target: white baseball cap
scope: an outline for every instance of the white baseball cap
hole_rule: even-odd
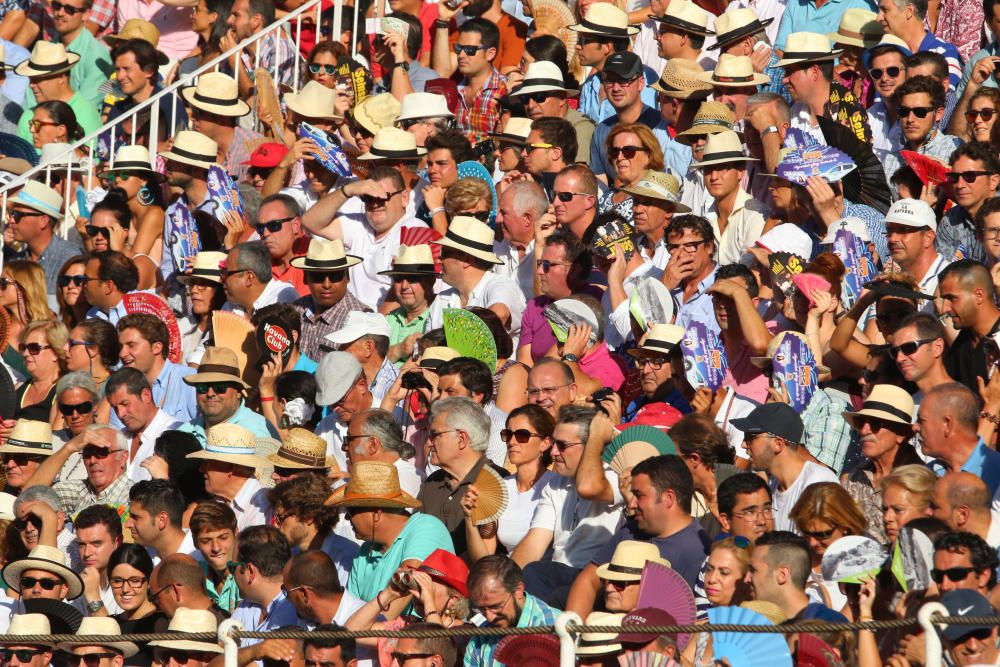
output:
[[[805,259],[810,259],[813,253],[813,242],[807,233],[795,224],[785,223],[776,226],[764,234],[756,241],[756,245],[765,249],[770,253],[789,252]]]
[[[326,340],[337,345],[346,345],[366,335],[379,335],[388,337],[391,335],[388,323],[385,317],[378,313],[371,312],[351,311],[347,316],[342,327],[336,331],[326,335]]]
[[[864,221],[858,217],[852,216],[839,219],[829,226],[827,234],[822,243],[826,244],[830,244],[834,243],[837,232],[842,229],[847,231],[858,237],[863,241],[867,243],[871,242],[870,234]]]
[[[886,226],[891,223],[917,228],[927,227],[936,232],[937,228],[937,218],[932,208],[924,201],[911,198],[904,198],[893,203],[885,217]]]

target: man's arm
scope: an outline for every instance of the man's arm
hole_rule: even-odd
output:
[[[756,356],[761,356],[765,355],[772,336],[768,330],[745,286],[737,278],[727,278],[715,282],[707,291],[711,294],[717,294],[730,299],[734,302],[742,335],[752,354]]]
[[[302,215],[302,223],[311,233],[331,240],[343,238],[343,231],[340,222],[335,219],[342,206],[352,197],[366,195],[385,198],[388,194],[385,188],[374,181],[366,180],[351,182],[324,195],[307,211]]]
[[[106,449],[107,443],[98,435],[90,430],[85,432],[69,440],[65,445],[42,462],[31,479],[32,485],[38,485],[51,486],[59,474],[67,460],[72,454],[80,452],[86,444],[93,444]]]
[[[440,74],[442,78],[450,78],[457,69],[457,55],[452,52],[450,41],[450,23],[456,14],[469,4],[468,0],[463,0],[456,9],[452,9],[444,2],[438,2],[438,18],[433,26],[431,62],[431,67]]]
[[[596,571],[596,566],[589,562],[577,576],[572,585],[567,600],[566,610],[575,612],[585,619],[593,609],[600,587],[600,581]]]
[[[575,483],[578,495],[583,499],[611,504],[615,501],[613,488],[605,475],[603,462],[601,456],[604,446],[613,439],[614,429],[610,419],[604,412],[599,411],[592,420],[588,439],[584,446],[584,450],[575,477]]]

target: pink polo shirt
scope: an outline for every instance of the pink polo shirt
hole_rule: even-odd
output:
[[[605,344],[601,342],[579,360],[580,368],[585,374],[602,382],[603,386],[619,391],[624,383],[625,375],[622,362],[616,357],[611,355]]]
[[[140,18],[151,22],[161,32],[157,48],[173,60],[177,60],[188,55],[197,46],[197,35],[191,28],[193,7],[174,7],[163,4],[157,0],[117,0],[117,25],[122,27],[128,19]]]

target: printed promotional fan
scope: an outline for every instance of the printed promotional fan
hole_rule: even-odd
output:
[[[605,258],[609,258],[614,255],[616,246],[621,246],[626,262],[637,251],[633,240],[634,228],[631,224],[626,223],[621,220],[613,220],[596,228],[590,246],[591,250]]]
[[[670,658],[663,654],[650,651],[632,651],[618,656],[620,667],[668,667],[672,664]]]
[[[792,661],[788,645],[783,635],[778,633],[771,634],[724,632],[712,632],[714,660],[726,658],[730,665],[744,667],[792,667]],[[728,606],[708,609],[709,624],[774,625],[762,615],[745,608]]]
[[[497,353],[496,342],[490,330],[483,320],[468,310],[453,308],[448,308],[443,310],[443,327],[445,331],[447,346],[459,352],[461,356],[474,358],[483,361],[489,368],[491,373],[496,371],[497,361]]]
[[[710,331],[702,322],[691,322],[681,342],[686,377],[693,388],[706,387],[714,391],[721,386],[728,368],[728,362],[724,348],[718,336],[714,331]]]
[[[280,355],[281,368],[285,367],[291,357],[293,348],[292,330],[283,318],[273,315],[259,321],[256,331],[256,341],[259,357],[256,365],[259,371],[272,359],[275,354]]]
[[[769,255],[768,260],[772,277],[773,285],[779,289],[787,298],[791,298],[794,285],[792,281],[792,277],[801,273],[807,261],[797,255],[787,252],[777,252]]]
[[[304,122],[300,122],[298,129],[298,137],[311,139],[316,146],[317,150],[314,154],[317,160],[330,172],[346,178],[352,176],[351,167],[347,156],[340,144],[331,138],[327,133]]]
[[[559,667],[560,644],[558,639],[553,635],[536,634],[538,635],[509,635],[499,641],[493,654],[493,659],[498,662],[509,667],[520,667],[528,665],[535,667]]]
[[[845,265],[846,271],[842,283],[842,295],[841,300],[845,308],[850,308],[860,295],[864,285],[873,279],[878,273],[872,253],[867,244],[858,237],[845,229],[837,230],[833,246],[833,252],[839,256]]]
[[[812,136],[793,128],[786,133],[786,145],[793,145],[794,149],[783,157],[776,170],[778,177],[793,183],[804,184],[810,177],[819,176],[831,183],[838,182],[857,168],[856,163],[844,152],[832,146],[818,143]]]
[[[201,249],[199,234],[196,222],[189,209],[181,200],[170,205],[166,212],[165,229],[170,255],[174,264],[174,268],[177,273],[183,273],[188,269],[189,264]]]
[[[182,355],[182,343],[178,323],[168,304],[161,298],[153,294],[145,292],[137,292],[124,295],[122,302],[126,313],[144,313],[152,315],[166,324],[168,331],[168,359],[174,363],[180,363]]]
[[[596,345],[598,324],[591,309],[578,299],[566,298],[551,303],[543,308],[543,315],[548,322],[558,342],[565,343],[568,337],[569,329],[572,325],[580,326],[585,324],[591,327],[591,333],[588,339],[588,345]]]
[[[479,494],[473,516],[476,525],[480,526],[494,522],[502,515],[508,505],[509,499],[507,489],[500,475],[487,464],[481,470],[474,483]]]
[[[208,197],[215,205],[212,215],[221,222],[225,214],[231,213],[245,219],[245,208],[242,195],[229,174],[219,166],[215,165],[209,168],[207,178]]]
[[[672,295],[660,279],[649,277],[641,278],[634,286],[629,298],[629,310],[641,330],[645,331],[653,324],[670,324],[673,319],[675,309]]]
[[[780,392],[783,388],[787,392],[789,404],[798,414],[804,411],[810,402],[818,387],[818,375],[816,361],[806,339],[799,336],[786,334],[782,339],[772,359],[772,386]]]
[[[663,431],[652,426],[640,425],[630,427],[624,430],[607,445],[602,453],[602,459],[618,474],[651,457],[664,454],[676,454],[677,450],[673,440]]]
[[[657,562],[647,562],[643,569],[636,608],[652,607],[662,610],[674,618],[677,625],[689,625],[696,622],[696,602],[691,588],[679,573],[671,568]],[[690,639],[691,634],[677,634],[678,649],[683,650]]]

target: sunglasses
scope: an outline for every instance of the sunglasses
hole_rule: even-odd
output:
[[[532,432],[527,429],[517,429],[513,430],[507,429],[502,429],[499,434],[502,441],[506,443],[510,443],[511,439],[515,439],[519,443],[525,443],[529,442],[530,438],[536,436],[540,437],[540,434]]]
[[[486,50],[488,47],[480,45],[481,46],[465,45],[455,44],[453,48],[454,52],[456,55],[464,53],[468,57],[472,57],[482,50]]]
[[[68,404],[58,403],[58,409],[62,415],[68,417],[74,414],[86,415],[92,412],[93,408],[93,403],[88,401],[76,404]]]
[[[266,222],[259,223],[255,225],[256,230],[259,235],[263,235],[264,229],[273,234],[279,232],[285,223],[289,222],[295,218],[293,217],[286,217],[288,218],[277,219]]]
[[[332,283],[339,283],[346,279],[347,275],[347,271],[336,271],[326,272],[307,270],[305,273],[305,278],[306,282],[318,284],[322,283],[328,280]]]
[[[13,454],[7,454],[3,455],[2,459],[4,463],[11,462],[15,463],[19,467],[24,467],[33,462],[40,462],[44,457],[31,454],[15,453]]]
[[[34,588],[36,585],[40,586],[43,590],[50,591],[54,590],[58,586],[65,584],[61,579],[51,578],[41,578],[26,576],[20,578],[20,585],[22,590]]]
[[[85,285],[88,279],[86,275],[60,275],[57,279],[57,283],[59,287],[64,288],[72,284],[78,287]]]
[[[111,454],[123,451],[123,449],[112,449],[100,447],[85,447],[81,452],[81,458],[85,460],[88,459],[95,459],[102,460],[108,458]]]
[[[123,170],[121,171],[116,170],[114,171],[110,171],[106,174],[108,182],[114,182],[122,180],[126,180],[135,174]]]
[[[36,217],[44,214],[33,211],[16,210],[12,210],[8,212],[9,218],[13,220],[15,223],[20,222],[23,218],[28,217]]]
[[[621,147],[612,147],[608,149],[608,155],[610,159],[617,159],[620,155],[629,160],[636,157],[637,153],[642,152],[648,152],[648,148],[641,146],[625,146]]]
[[[536,104],[542,104],[551,97],[557,94],[557,91],[543,91],[519,96],[525,104],[532,102]]]
[[[931,576],[934,582],[938,584],[942,584],[945,578],[953,582],[959,582],[965,579],[972,573],[977,570],[972,567],[953,567],[946,569],[939,569],[935,568],[931,570]]]
[[[77,14],[86,12],[88,9],[81,7],[75,7],[64,4],[56,0],[52,0],[51,5],[53,12],[65,11],[68,15],[73,16]]]
[[[587,193],[567,191],[553,191],[553,197],[565,203],[569,202],[576,196],[588,196]]]
[[[372,205],[382,206],[395,196],[403,192],[403,190],[388,193],[385,197],[379,197],[368,195],[362,195],[360,198],[365,206],[374,206]]]
[[[44,350],[51,349],[51,345],[45,345],[38,343],[28,343],[19,345],[19,350],[22,355],[26,352],[32,356],[37,356]]]
[[[954,184],[958,183],[960,179],[969,184],[973,183],[981,176],[985,176],[992,175],[992,172],[986,171],[971,171],[957,172],[950,172],[945,176],[949,182]]]
[[[329,64],[322,65],[318,64],[310,64],[309,69],[310,73],[314,75],[318,74],[322,71],[327,75],[334,75],[337,70],[337,66]]]
[[[982,118],[982,120],[988,122],[997,114],[997,110],[990,108],[984,108],[977,110],[969,110],[965,112],[965,116],[968,122],[974,122],[978,118]]]
[[[871,78],[876,81],[881,79],[884,74],[891,78],[896,78],[901,74],[902,68],[896,66],[892,66],[884,69],[871,69],[870,72]]]
[[[937,338],[930,338],[926,339],[919,339],[907,342],[897,346],[891,346],[890,349],[891,356],[895,359],[901,351],[905,356],[910,356],[917,352],[920,347],[926,344],[937,340]]]
[[[101,235],[105,240],[109,240],[110,236],[110,229],[105,227],[97,227],[93,225],[85,225],[85,231],[88,236],[92,238],[96,237],[97,235]]]
[[[156,660],[162,664],[166,664],[172,661],[177,664],[182,665],[187,664],[189,660],[194,660],[200,662],[208,662],[217,655],[215,653],[185,650],[173,650],[156,647],[155,652]]]
[[[15,656],[18,661],[23,663],[30,662],[34,656],[39,655],[45,652],[45,649],[18,649],[14,650],[10,649],[0,650],[0,660],[4,663],[9,663]]]
[[[29,127],[32,132],[39,132],[42,127],[62,125],[64,123],[58,123],[51,121],[45,121],[37,119],[34,119],[29,122]]]
[[[210,388],[215,394],[220,395],[226,393],[231,388],[235,386],[233,383],[221,382],[213,382],[211,383],[195,383],[195,389],[197,394],[202,395],[206,394]]]
[[[12,523],[15,530],[20,532],[25,530],[30,526],[36,529],[40,529],[42,525],[41,519],[33,514],[30,514],[22,519],[15,519]]]
[[[119,655],[110,651],[104,653],[94,653],[81,655],[69,654],[66,658],[67,664],[73,667],[83,664],[87,667],[98,667],[103,659],[111,659]]]
[[[807,531],[802,531],[803,536],[807,538],[811,538],[821,542],[830,539],[838,529],[836,527],[826,531],[817,531],[813,532]]]
[[[549,273],[553,266],[570,266],[571,264],[567,262],[557,262],[549,260],[537,260],[537,267],[541,269],[543,273]]]
[[[935,110],[935,108],[931,106],[910,107],[904,106],[899,106],[899,117],[904,118],[909,117],[911,114],[916,115],[917,118],[922,119]]]
[[[5,290],[11,286],[16,285],[16,281],[6,277],[0,277],[0,290]]]

